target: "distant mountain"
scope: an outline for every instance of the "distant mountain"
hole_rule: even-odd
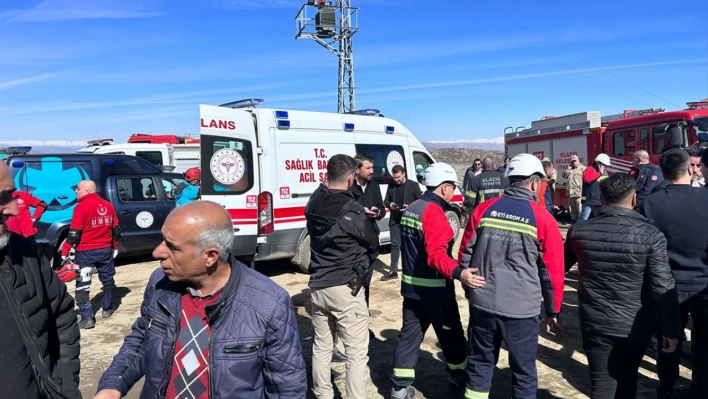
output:
[[[13,147],[18,147],[27,146],[32,147],[31,153],[72,153],[77,151],[77,150],[86,146],[86,141],[75,141],[53,140],[48,141],[34,140],[7,140],[9,141],[0,140],[0,148]]]
[[[439,140],[424,142],[423,144],[426,148],[431,149],[451,148],[466,149],[477,149],[491,151],[504,151],[504,140],[502,136],[494,139],[476,139],[468,140],[464,139],[456,140]]]

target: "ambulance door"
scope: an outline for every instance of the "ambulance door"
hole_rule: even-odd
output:
[[[265,195],[260,198],[258,146],[254,121],[252,114],[244,110],[205,105],[200,105],[200,131],[201,199],[219,203],[228,211],[233,223],[235,239],[232,254],[236,256],[250,256],[256,254],[257,238],[260,232],[273,228],[272,223],[259,226],[259,207],[266,213],[271,207],[273,198]],[[267,222],[270,215],[264,215],[263,220]]]

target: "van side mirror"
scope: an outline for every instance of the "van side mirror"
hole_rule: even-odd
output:
[[[683,129],[679,126],[671,126],[669,129],[669,135],[672,148],[673,147],[682,147],[684,143],[683,138]]]

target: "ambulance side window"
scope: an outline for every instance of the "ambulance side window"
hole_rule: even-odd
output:
[[[209,136],[201,135],[201,149],[202,153],[201,162],[201,195],[232,195],[243,194],[252,188],[254,184],[252,146],[251,141],[230,137]]]
[[[152,178],[141,177],[135,177],[131,178],[121,178],[117,179],[117,187],[120,200],[128,202],[143,201],[153,201],[157,199],[157,195],[154,189],[154,186]]]
[[[427,154],[420,152],[414,152],[413,155],[415,165],[416,177],[417,181],[422,184],[425,169],[434,163]]]
[[[394,145],[357,144],[355,147],[357,154],[365,154],[373,159],[374,171],[373,180],[380,184],[387,184],[392,181],[391,170],[395,165],[401,165],[406,171],[405,153],[402,146]]]
[[[157,166],[159,165],[163,165],[162,155],[161,152],[157,151],[137,151],[135,156],[142,158],[146,160],[152,164]]]

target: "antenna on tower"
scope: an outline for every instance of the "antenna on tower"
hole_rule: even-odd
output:
[[[355,109],[354,65],[353,60],[352,37],[358,30],[358,8],[350,7],[351,0],[336,0],[332,1],[320,0],[307,0],[296,16],[296,39],[307,38],[311,39],[318,43],[338,57],[338,100],[337,113],[352,113]]]

